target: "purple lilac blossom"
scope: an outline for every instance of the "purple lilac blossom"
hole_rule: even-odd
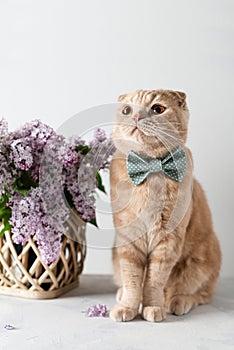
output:
[[[89,317],[107,317],[108,315],[107,306],[104,304],[98,304],[91,306],[86,312],[86,316]]]
[[[7,122],[3,117],[0,121],[0,140],[2,140],[2,138],[6,137],[8,133],[8,124]]]
[[[60,151],[58,156],[58,160],[65,166],[63,167],[73,167],[78,161],[78,155],[74,147],[73,146],[66,144],[60,146]]]
[[[81,190],[84,188],[81,185],[80,179],[78,175],[78,168],[72,168],[67,170],[66,179],[66,186],[72,196],[73,202],[76,209],[81,216],[84,221],[90,221],[95,218],[95,198],[93,192],[95,188],[92,184],[94,180],[96,186],[96,178],[91,178],[88,175],[86,180],[85,187],[89,190],[85,192],[85,191]],[[88,174],[88,171],[85,173]]]
[[[66,185],[73,198],[73,202],[77,211],[81,214],[81,216],[85,221],[89,221],[95,218],[95,192],[97,185],[96,174],[97,170],[107,169],[109,167],[110,157],[113,153],[115,149],[111,140],[107,138],[104,130],[98,128],[95,130],[93,139],[89,145],[91,149],[89,153],[82,157],[78,168],[72,168],[67,171],[66,180]]]
[[[41,189],[39,187],[31,189],[28,193],[26,197],[24,197],[20,194],[16,194],[10,198],[9,205],[12,210],[12,215],[10,221],[12,228],[11,230],[13,235],[12,237],[14,242],[17,243],[25,244],[28,239],[33,235],[38,243],[38,247],[43,261],[47,264],[54,262],[58,256],[61,248],[61,238],[63,234],[65,234],[66,229],[64,224],[66,220],[68,212],[62,210],[54,212],[53,215],[49,214],[46,210]],[[55,203],[58,205],[63,203]]]
[[[16,175],[16,173],[15,169],[11,167],[10,162],[7,155],[8,152],[6,147],[5,144],[8,134],[8,125],[6,120],[1,118],[0,123],[0,197],[4,194],[9,193],[13,193],[13,183],[15,179]]]
[[[32,167],[33,163],[33,151],[31,147],[27,144],[29,142],[25,139],[17,139],[19,140],[15,140],[11,143],[11,147],[10,160],[15,163],[16,168],[18,168],[22,170],[28,170]]]
[[[104,130],[100,128],[96,128],[94,131],[93,138],[91,142],[90,143],[91,148],[95,146],[96,145],[100,145],[98,144],[102,143],[107,140],[107,138],[106,134]]]
[[[114,153],[115,149],[115,147],[111,139],[108,139],[103,142],[99,143],[97,143],[93,146],[91,151],[92,159],[91,161],[93,166],[97,169],[100,170],[104,169],[108,169],[110,164],[110,156]]]
[[[9,156],[10,160],[14,163],[15,167],[22,170],[32,170],[32,175],[36,180],[38,176],[37,172],[39,169],[40,163],[40,159],[43,152],[44,147],[47,143],[47,142],[55,133],[53,129],[47,125],[38,120],[35,120],[30,123],[26,123],[24,126],[9,134],[6,140],[6,145],[9,149]]]
[[[14,168],[11,168],[9,162],[6,158],[1,152],[1,145],[0,148],[0,197],[4,194],[10,193],[11,195],[14,191],[13,184],[15,180],[17,174]]]

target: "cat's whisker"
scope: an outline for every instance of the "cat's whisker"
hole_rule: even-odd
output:
[[[161,125],[169,125],[167,126],[171,125],[172,126],[177,125],[181,125],[181,123],[175,122],[167,122],[157,121],[154,123]]]
[[[182,143],[180,140],[178,140],[170,139],[164,135],[163,135],[159,133],[158,137],[160,137],[163,143],[166,145],[170,146],[170,148],[172,148],[176,147],[183,144]]]
[[[178,132],[175,128],[169,128],[172,130],[168,130],[168,128],[162,128],[154,124],[144,124],[142,128],[142,130],[150,133],[150,136],[155,136],[156,138],[159,134],[160,133],[165,135],[169,138],[171,142],[170,143],[174,145],[177,144],[181,144],[182,142],[181,137],[179,137],[179,133]],[[169,123],[164,123],[168,126]],[[169,141],[167,138],[167,142],[169,142]],[[178,136],[176,136],[177,134]],[[164,138],[165,140],[165,137]]]
[[[143,125],[146,125],[154,127],[156,126],[157,127],[162,127],[166,126],[168,130],[169,129],[172,129],[176,131],[177,131],[177,130],[173,124],[173,123],[170,122],[165,120],[166,119],[160,119],[158,118],[154,121],[148,121],[150,120],[143,121]]]
[[[171,129],[165,128],[159,126],[157,129],[161,132],[162,131],[164,133],[174,137],[178,137],[176,136],[178,135],[180,134],[174,129]]]
[[[168,137],[176,141],[181,143],[182,142],[181,137],[178,137],[171,134],[161,129],[157,129],[160,130],[158,131],[164,134]]]
[[[175,132],[179,132],[178,131],[175,126],[176,124],[177,126],[180,125],[181,127],[181,123],[176,121],[170,121],[170,122],[164,118],[162,117],[158,117],[155,121],[156,125],[159,127],[164,126],[166,125],[168,129],[172,130],[171,129],[175,130]]]
[[[159,129],[158,130],[157,137],[160,137],[162,141],[166,144],[168,144],[172,146],[179,145],[181,145],[183,142],[180,137],[176,137],[163,131]]]
[[[169,142],[166,138],[162,137],[160,136],[162,135],[158,135],[157,137],[159,140],[166,148],[169,152],[173,150],[172,149],[176,147],[177,146],[179,145],[177,144],[172,143],[174,142]]]
[[[166,128],[161,126],[161,123],[160,125],[156,125],[158,131],[165,133],[167,136],[175,138],[179,138],[180,137],[179,134],[178,130],[173,127],[174,126],[169,125],[168,124]]]
[[[167,146],[166,147],[170,149],[172,146],[173,148],[175,143],[173,141],[169,140],[159,133],[158,132],[157,137],[163,145]]]

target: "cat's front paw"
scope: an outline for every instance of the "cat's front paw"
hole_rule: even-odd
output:
[[[142,315],[145,320],[152,322],[159,322],[166,318],[166,312],[165,308],[158,306],[147,306],[143,307]]]
[[[116,304],[111,310],[110,313],[110,318],[115,321],[122,322],[130,321],[130,320],[134,319],[137,315],[138,311],[137,309],[133,309],[119,305],[120,304]]]

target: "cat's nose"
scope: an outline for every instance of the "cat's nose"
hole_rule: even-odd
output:
[[[133,118],[136,123],[141,119],[144,118],[138,113],[136,113],[133,117]]]

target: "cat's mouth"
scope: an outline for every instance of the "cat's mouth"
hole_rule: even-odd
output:
[[[132,136],[136,134],[137,133],[141,134],[141,135],[145,134],[146,135],[144,131],[140,126],[141,125],[137,125],[135,126],[134,126],[130,134]]]

